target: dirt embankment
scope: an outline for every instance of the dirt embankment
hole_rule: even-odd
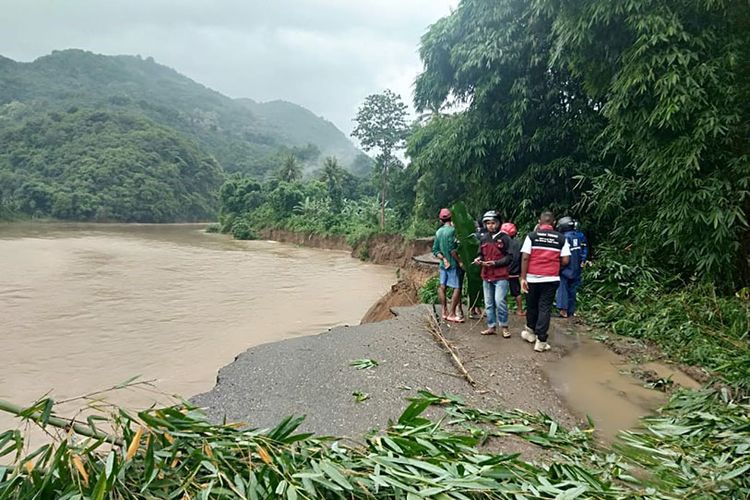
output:
[[[347,244],[346,239],[341,236],[323,236],[312,233],[305,233],[295,232],[277,229],[268,229],[259,231],[259,236],[263,239],[317,248],[336,250],[351,250],[351,246]]]
[[[311,247],[327,249],[350,250],[352,257],[378,264],[392,265],[399,268],[399,279],[384,296],[372,306],[361,320],[362,324],[386,320],[395,317],[391,310],[395,307],[411,306],[419,303],[418,290],[426,280],[436,273],[436,267],[413,261],[414,257],[430,252],[432,247],[432,238],[409,240],[400,235],[374,235],[364,240],[353,247],[347,243],[344,237],[336,236],[325,236],[309,233],[299,233],[282,230],[265,230],[260,232],[261,238]]]

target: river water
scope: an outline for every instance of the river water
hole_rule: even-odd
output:
[[[225,236],[206,234],[200,225],[0,224],[0,398],[20,404],[29,404],[50,391],[58,401],[114,386],[136,375],[142,380],[154,380],[157,391],[188,397],[212,388],[218,369],[232,361],[235,356],[251,346],[297,336],[316,334],[338,324],[357,324],[370,305],[383,295],[395,279],[394,268],[361,263],[344,252],[311,249],[264,241],[234,241]],[[128,389],[107,394],[108,401],[138,408],[164,398],[145,389]],[[13,419],[0,413],[0,430],[15,424]]]

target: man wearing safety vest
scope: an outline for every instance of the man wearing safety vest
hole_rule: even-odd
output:
[[[521,267],[521,288],[527,294],[527,305],[526,326],[521,334],[523,339],[534,344],[534,351],[543,352],[549,350],[550,346],[547,341],[552,305],[560,279],[560,269],[568,264],[570,257],[570,249],[564,235],[554,230],[554,215],[550,212],[543,212],[539,219],[539,223],[536,230],[527,235],[521,249],[522,260]]]

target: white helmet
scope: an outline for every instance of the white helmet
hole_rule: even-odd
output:
[[[500,221],[500,217],[498,213],[494,210],[490,210],[485,213],[482,218],[482,222],[486,222],[492,220],[494,220],[498,222]]]

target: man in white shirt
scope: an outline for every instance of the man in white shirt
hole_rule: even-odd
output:
[[[521,288],[527,294],[527,305],[526,326],[521,334],[523,339],[534,344],[534,351],[543,352],[551,348],[547,341],[553,300],[560,281],[560,269],[568,264],[570,256],[570,249],[564,235],[554,230],[554,215],[550,212],[542,212],[537,229],[527,236],[521,249],[522,260],[521,269]]]

